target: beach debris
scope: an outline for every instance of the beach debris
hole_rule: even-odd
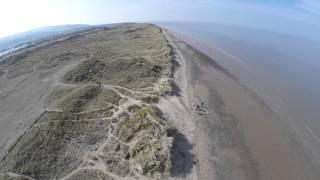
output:
[[[194,92],[194,97],[198,100],[196,101],[200,102],[194,105],[195,106],[195,110],[198,115],[203,115],[210,114],[210,113],[205,106],[205,102],[201,100],[203,99],[195,93],[197,92]]]
[[[204,102],[200,102],[200,104],[196,104],[195,106],[195,110],[198,115],[202,115],[209,114],[211,113],[205,108],[205,103]]]

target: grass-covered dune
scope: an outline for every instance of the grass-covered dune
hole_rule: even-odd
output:
[[[46,97],[44,103],[48,108],[37,118],[32,126],[20,137],[0,163],[0,179],[108,179],[129,178],[142,179],[159,178],[170,175],[171,167],[171,148],[173,139],[168,134],[168,122],[161,116],[161,112],[152,104],[160,97],[170,92],[171,49],[160,28],[150,24],[120,24],[109,28],[98,28],[45,46],[33,48],[9,57],[2,62],[0,69],[6,69],[6,78],[10,80],[31,74],[40,71],[44,78],[56,78],[55,83]],[[54,75],[62,66],[66,68],[62,74]]]

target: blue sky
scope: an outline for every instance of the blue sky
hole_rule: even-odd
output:
[[[59,24],[94,24],[135,21],[195,21],[210,22],[245,25],[268,29],[274,29],[280,31],[285,31],[289,30],[302,32],[306,29],[315,29],[320,28],[319,18],[320,18],[320,0],[0,0],[0,20],[1,24],[0,33],[0,37],[38,27]]]

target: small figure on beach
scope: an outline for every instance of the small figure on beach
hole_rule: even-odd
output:
[[[201,101],[200,102],[200,103],[195,105],[195,109],[197,113],[197,114],[201,115],[210,114],[210,113],[205,107],[205,103]]]
[[[96,84],[98,87],[102,87],[102,85],[101,81],[97,81]]]

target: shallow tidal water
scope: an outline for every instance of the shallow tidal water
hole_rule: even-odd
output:
[[[277,113],[299,141],[305,154],[314,165],[316,169],[320,170],[320,82],[319,78],[320,66],[320,42],[292,35],[233,25],[212,24],[198,23],[167,23],[157,23],[164,27],[192,38],[196,41],[204,43],[209,54],[212,47],[220,50],[224,54],[231,57],[233,65],[238,66],[234,70],[231,65],[229,70],[232,73],[249,88],[254,91]],[[230,63],[225,59],[219,59],[218,54],[215,60],[223,65]],[[215,58],[214,52],[211,57]]]

